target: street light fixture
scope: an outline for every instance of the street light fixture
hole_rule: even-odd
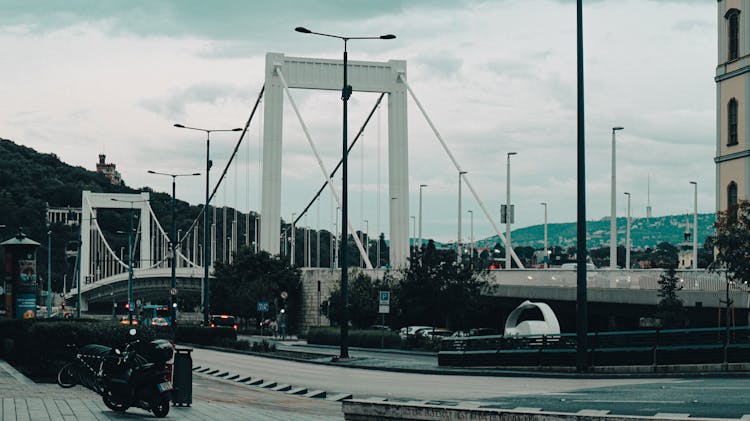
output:
[[[212,162],[210,159],[210,136],[211,132],[231,132],[242,131],[242,128],[224,129],[207,129],[191,127],[180,124],[174,124],[173,126],[179,128],[205,132],[207,136],[206,139],[206,181],[204,213],[204,245],[203,247],[204,259],[203,263],[204,267],[203,291],[204,299],[203,305],[204,319],[204,325],[208,325],[210,312],[210,288],[209,269],[210,261],[209,230],[209,207],[210,203],[209,188],[209,179]]]
[[[626,250],[625,269],[628,270],[631,268],[630,263],[631,241],[630,238],[631,222],[631,218],[630,214],[631,210],[631,196],[629,192],[623,192],[627,197],[627,205],[626,236]]]
[[[611,206],[610,229],[610,269],[616,269],[617,263],[617,233],[616,210],[616,132],[624,129],[624,127],[617,126],[612,128],[612,139],[611,162]]]
[[[340,351],[339,359],[349,358],[348,347],[348,278],[347,243],[348,235],[347,231],[348,209],[348,126],[348,101],[352,93],[352,88],[348,82],[348,59],[347,42],[350,40],[383,39],[381,40],[396,39],[395,35],[389,34],[365,37],[349,37],[312,31],[304,27],[295,27],[296,32],[340,39],[344,41],[343,62],[343,73],[342,100],[343,104],[342,155],[342,215],[341,282],[342,303],[341,318]]]
[[[511,269],[511,253],[512,249],[511,240],[511,219],[513,212],[511,212],[511,204],[510,181],[510,157],[517,154],[517,152],[508,152],[507,155],[506,182],[506,254],[505,258],[506,270]]]
[[[418,245],[420,248],[423,246],[422,225],[422,200],[423,188],[428,186],[425,184],[420,184],[419,189],[419,229],[418,238],[419,240]]]
[[[170,301],[170,323],[174,328],[176,320],[176,308],[175,306],[177,297],[176,280],[176,263],[177,259],[176,252],[176,248],[179,241],[176,230],[176,217],[175,213],[176,199],[176,178],[186,176],[197,176],[201,175],[200,173],[182,174],[176,174],[157,172],[152,170],[148,170],[148,174],[160,175],[172,177],[171,220],[172,218],[171,241],[171,278]]]
[[[694,185],[694,217],[693,226],[694,230],[693,237],[693,263],[692,268],[697,270],[698,266],[698,251],[697,247],[698,237],[697,209],[697,181],[690,181],[690,184]]]

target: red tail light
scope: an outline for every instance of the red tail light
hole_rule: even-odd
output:
[[[238,325],[234,324],[236,325],[233,326],[235,331],[239,330],[238,329]]]
[[[212,322],[210,325],[211,328],[214,328],[215,326],[214,322],[213,324]]]

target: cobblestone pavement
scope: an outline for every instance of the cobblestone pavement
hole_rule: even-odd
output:
[[[255,388],[206,376],[196,375],[193,379],[193,404],[189,407],[172,407],[166,419],[198,421],[219,419],[223,421],[236,420],[342,420],[341,403],[304,398]],[[73,420],[116,420],[153,419],[153,415],[146,411],[132,408],[124,413],[116,413],[107,408],[97,394],[80,386],[64,389],[55,384],[36,384],[21,375],[5,362],[0,359],[0,421]]]

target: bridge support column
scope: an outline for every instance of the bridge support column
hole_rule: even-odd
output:
[[[409,254],[409,196],[408,173],[408,131],[406,105],[407,97],[406,87],[401,83],[396,83],[394,90],[389,93],[388,100],[388,128],[389,138],[388,147],[389,169],[389,194],[391,199],[389,204],[390,216],[390,263],[393,268],[402,268],[407,266]],[[405,62],[397,61],[390,61],[396,81],[398,73],[405,73]],[[395,67],[400,63],[404,68]]]
[[[280,245],[281,191],[282,159],[283,88],[278,76],[274,70],[274,61],[271,57],[267,57],[266,64],[266,81],[264,97],[264,117],[261,212],[260,227],[260,248],[274,255],[279,254]]]

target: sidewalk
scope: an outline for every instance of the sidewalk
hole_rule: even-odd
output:
[[[113,420],[153,418],[153,415],[141,409],[132,408],[124,413],[116,413],[107,408],[97,394],[81,386],[65,389],[55,384],[38,384],[25,377],[6,362],[0,359],[0,421],[75,420]],[[243,389],[237,385],[194,376],[193,387],[193,405],[189,407],[172,407],[166,419],[197,421],[230,420],[321,420],[343,420],[340,405],[329,408],[308,408],[310,400],[296,401],[291,397],[285,397],[283,402],[268,396]]]

